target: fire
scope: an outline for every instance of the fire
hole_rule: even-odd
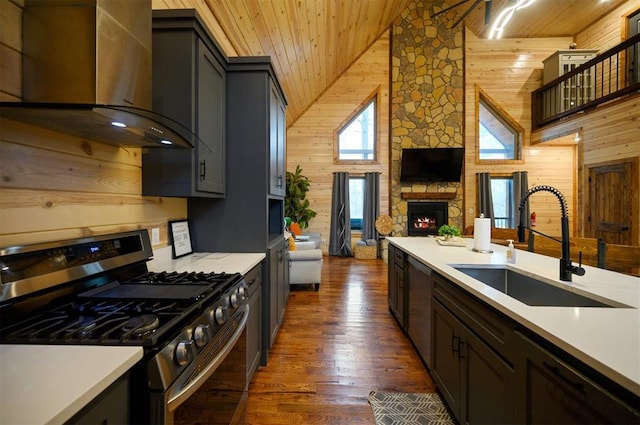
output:
[[[423,229],[432,228],[436,227],[436,218],[430,217],[425,217],[420,217],[415,219],[413,223],[414,228],[419,229]]]

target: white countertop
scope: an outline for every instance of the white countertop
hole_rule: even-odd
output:
[[[194,253],[175,259],[171,259],[171,246],[154,249],[154,258],[147,263],[148,270],[157,272],[164,271],[215,272],[240,273],[244,275],[265,258],[265,253]]]
[[[12,425],[59,424],[64,423],[127,371],[142,358],[142,347],[57,346],[35,345],[0,345],[0,424]]]
[[[421,237],[388,237],[387,240],[514,320],[543,337],[639,396],[640,393],[640,278],[583,265],[587,273],[583,276],[573,276],[572,282],[559,281],[559,259],[518,250],[515,263],[507,267],[554,281],[557,285],[575,292],[584,292],[615,301],[634,308],[554,307],[528,306],[453,268],[451,264],[506,264],[506,247],[492,243],[493,254],[472,252],[473,239],[467,239],[467,247],[441,246],[435,238]]]

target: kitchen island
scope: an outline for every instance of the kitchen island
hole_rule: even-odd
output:
[[[465,421],[473,403],[471,399],[478,391],[464,393],[469,382],[464,382],[449,395],[450,379],[444,375],[459,367],[460,382],[471,379],[478,366],[459,366],[475,354],[484,361],[484,353],[492,353],[490,371],[496,374],[495,382],[500,385],[508,403],[513,406],[516,421],[529,421],[518,413],[526,402],[519,399],[521,393],[537,384],[537,393],[558,390],[552,385],[529,382],[533,369],[529,346],[560,359],[556,364],[549,360],[540,361],[541,369],[547,369],[569,383],[570,378],[559,374],[560,366],[576,367],[575,378],[597,376],[595,388],[600,388],[602,380],[613,383],[612,387],[624,393],[626,403],[637,403],[640,391],[640,278],[586,266],[585,276],[573,276],[573,282],[559,281],[559,259],[518,250],[515,264],[506,265],[506,246],[491,244],[492,253],[472,252],[473,239],[465,239],[467,245],[462,247],[440,245],[435,238],[419,237],[390,237],[391,252],[396,250],[406,257],[404,274],[399,279],[391,272],[398,262],[390,256],[390,307],[394,312],[392,301],[399,302],[404,298],[406,306],[398,305],[396,318],[405,318],[405,327],[409,336],[419,334],[415,329],[415,310],[423,303],[433,303],[428,313],[431,340],[414,342],[415,347],[427,347],[420,353],[448,403],[464,405],[460,411]],[[534,275],[569,292],[580,293],[616,306],[612,307],[590,307],[530,306],[456,269],[457,265],[475,265],[483,267],[503,267],[527,275]],[[422,294],[414,290],[417,272],[416,264],[423,266],[430,276],[429,300],[406,294]],[[392,277],[402,283],[395,288],[405,288],[406,295],[392,294]],[[577,392],[589,394],[590,388],[577,381],[572,383]],[[443,370],[443,355],[457,354],[455,361],[444,358],[449,363]],[[449,331],[450,341],[441,335]],[[471,351],[480,345],[483,350]],[[489,386],[486,391],[494,393]]]

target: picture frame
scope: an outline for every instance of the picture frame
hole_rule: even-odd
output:
[[[193,253],[192,245],[190,235],[188,220],[176,220],[172,221],[169,221],[169,232],[170,242],[172,249],[172,258],[174,259],[182,257]]]

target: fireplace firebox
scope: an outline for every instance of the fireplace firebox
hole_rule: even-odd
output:
[[[408,202],[407,218],[408,236],[422,236],[437,235],[437,231],[440,226],[448,223],[448,202]]]

